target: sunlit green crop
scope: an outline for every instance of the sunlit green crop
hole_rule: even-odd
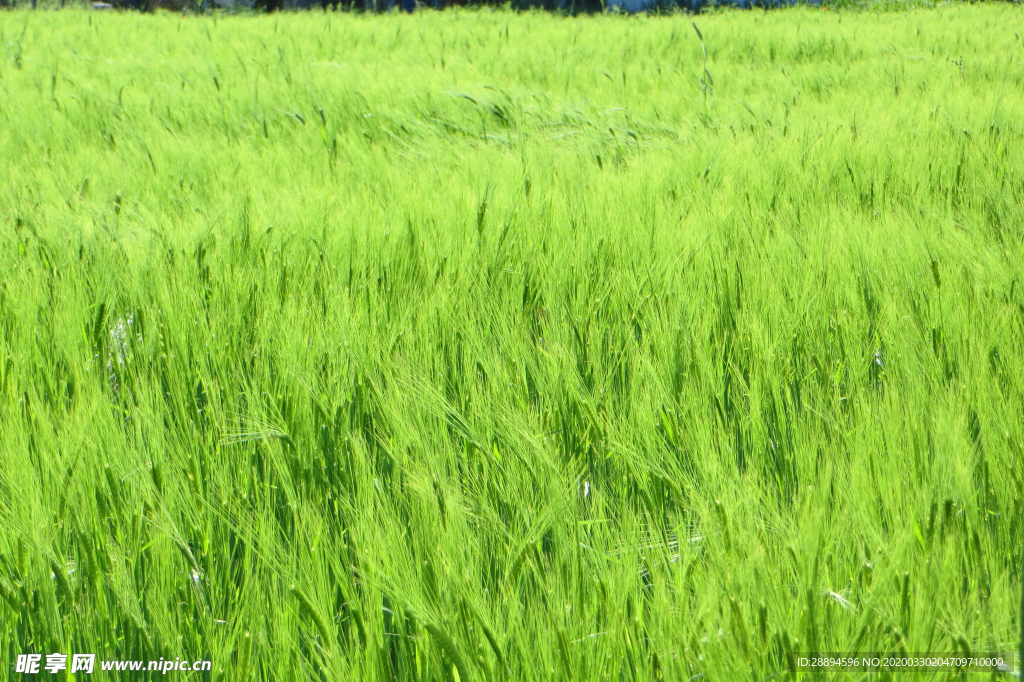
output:
[[[1013,652],[1019,646],[1024,492],[1024,6],[998,3],[882,13],[812,9],[717,12],[696,17],[708,59],[690,17],[562,16],[489,10],[379,15],[170,16],[73,11],[0,11],[0,681],[11,679],[17,653],[90,652],[109,659],[209,658],[216,680],[861,680],[865,676],[790,675],[791,654],[816,651]]]

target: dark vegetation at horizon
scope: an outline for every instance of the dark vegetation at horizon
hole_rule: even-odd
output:
[[[889,10],[936,6],[939,0],[783,0],[652,0],[642,7],[630,8],[610,4],[606,0],[419,0],[241,0],[235,4],[222,7],[213,0],[102,0],[102,5],[110,5],[115,9],[151,12],[158,10],[203,14],[296,11],[333,11],[353,13],[386,13],[392,10],[406,12],[455,8],[468,9],[487,8],[517,12],[542,10],[563,16],[574,16],[610,12],[638,13],[651,15],[700,14],[725,8],[754,9],[764,11],[802,5],[825,6],[831,9],[866,10]],[[61,9],[77,7],[90,7],[94,4],[87,0],[0,0],[0,10],[29,7],[33,9]],[[1021,0],[986,0],[990,4],[994,2],[1016,3]]]

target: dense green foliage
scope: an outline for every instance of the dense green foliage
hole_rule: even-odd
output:
[[[325,14],[230,18],[64,12],[0,12],[0,416],[0,647],[8,680],[16,652],[94,652],[105,658],[209,657],[219,680],[769,680],[799,651],[1014,651],[1017,639],[1024,481],[1024,42],[1024,8],[1004,4],[878,14],[809,10],[716,13],[699,19],[708,59],[687,17],[576,17],[479,11],[385,17]]]

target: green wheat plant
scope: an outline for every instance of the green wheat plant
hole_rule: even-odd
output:
[[[872,676],[796,671],[797,656],[815,652],[1013,652],[1019,647],[1024,493],[1024,59],[1020,4],[967,4],[884,12],[799,7],[775,12],[712,11],[701,17],[698,46],[687,16],[569,16],[487,9],[381,15],[340,13],[187,16],[80,11],[0,11],[0,555],[0,680],[15,680],[18,654],[95,653],[100,660],[209,659],[211,672],[173,674],[190,680],[873,680]],[[146,680],[162,674],[96,671],[96,679]],[[931,672],[918,680],[961,679]]]
[[[704,117],[705,123],[710,121],[707,97],[709,85],[713,86],[713,80],[707,68],[707,52],[703,36],[696,23],[692,21],[692,25],[701,43],[702,67],[702,74],[700,82],[704,108]]]

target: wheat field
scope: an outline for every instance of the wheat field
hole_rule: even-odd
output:
[[[659,16],[565,16],[488,9],[400,14],[148,15],[80,11],[0,11],[0,559],[0,680],[23,679],[13,668],[17,654],[81,651],[112,659],[206,658],[214,670],[179,680],[876,680],[898,675],[797,673],[793,657],[806,652],[1011,652],[1019,649],[1024,507],[1024,6],[946,5],[895,11],[813,8]],[[156,673],[97,673],[109,679],[157,679]]]

